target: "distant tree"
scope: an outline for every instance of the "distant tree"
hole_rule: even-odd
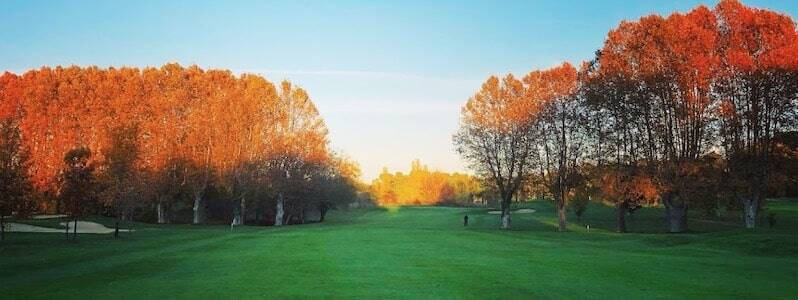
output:
[[[467,101],[466,105],[462,108],[460,126],[453,139],[456,149],[478,175],[490,180],[501,196],[502,226],[505,230],[510,228],[510,205],[513,197],[533,168],[533,160],[538,159],[534,143],[537,139],[538,131],[530,116],[540,111],[539,104],[528,101],[524,96],[525,90],[522,82],[510,75],[501,80],[496,77],[490,77],[476,94]]]
[[[29,162],[28,161],[28,152],[22,144],[19,130],[15,122],[11,118],[0,120],[0,240],[4,240],[5,236],[5,217],[15,211],[19,214],[23,214],[28,211],[27,205],[33,192],[28,173]]]
[[[482,192],[482,184],[475,176],[458,173],[448,173],[430,169],[419,160],[415,160],[411,163],[410,170],[407,174],[400,172],[391,173],[385,168],[377,179],[373,180],[370,188],[372,194],[380,205],[435,205],[439,204],[462,205],[471,203],[474,196]]]
[[[575,185],[570,194],[570,200],[569,204],[570,208],[577,217],[577,220],[581,222],[582,218],[590,203],[599,192],[598,188],[595,183],[592,172],[596,172],[595,167],[586,164],[582,164],[577,173],[576,177],[572,179]]]
[[[67,211],[71,216],[74,222],[73,229],[73,238],[76,238],[76,225],[79,217],[83,215],[87,208],[91,206],[95,200],[96,185],[96,181],[94,177],[94,166],[90,160],[92,153],[88,148],[80,147],[69,151],[64,158],[64,168],[62,172],[59,197]]]
[[[373,180],[370,186],[370,192],[380,205],[393,205],[398,204],[398,199],[395,187],[397,185],[396,180],[396,176],[390,173],[386,167],[384,167],[376,179]]]

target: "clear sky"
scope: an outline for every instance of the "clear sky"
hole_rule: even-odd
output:
[[[286,78],[308,90],[328,124],[333,149],[346,153],[360,163],[366,180],[373,179],[385,165],[392,170],[406,170],[415,157],[434,168],[449,171],[464,171],[465,167],[453,149],[451,138],[458,124],[459,108],[489,75],[511,72],[522,75],[534,69],[552,66],[566,60],[576,63],[590,58],[601,45],[607,32],[624,19],[634,19],[649,13],[666,14],[675,10],[685,11],[701,3],[714,6],[715,0],[649,1],[614,0],[498,1],[101,1],[6,1],[0,2],[0,69],[18,73],[45,65],[158,66],[170,62],[261,74],[275,82]],[[773,9],[798,17],[798,0],[748,0],[745,4]]]

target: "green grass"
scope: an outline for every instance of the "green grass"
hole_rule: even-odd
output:
[[[590,207],[582,223],[572,222],[569,233],[555,233],[553,207],[543,202],[524,204],[539,211],[533,214],[514,214],[512,231],[498,231],[499,217],[484,209],[464,208],[416,207],[332,212],[327,223],[278,228],[244,227],[231,232],[227,226],[137,225],[137,231],[113,240],[112,235],[79,235],[77,242],[66,241],[62,234],[10,234],[0,249],[0,298],[263,298],[493,298],[747,298],[752,299],[791,298],[798,294],[795,276],[798,269],[798,201],[772,201],[767,209],[779,215],[776,229],[744,230],[735,224],[690,219],[691,234],[665,234],[660,209],[643,209],[630,218],[629,227],[636,233],[613,234],[613,210],[597,205]],[[464,212],[472,219],[467,229],[461,224]],[[591,223],[590,233],[584,227]]]

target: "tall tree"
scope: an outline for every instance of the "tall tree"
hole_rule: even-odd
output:
[[[308,207],[308,203],[301,198],[307,197],[306,191],[300,187],[309,181],[313,172],[318,170],[317,166],[322,165],[329,160],[327,135],[328,131],[317,109],[304,89],[295,86],[284,80],[280,86],[279,95],[275,115],[276,125],[270,129],[271,143],[266,150],[270,159],[267,166],[274,180],[277,193],[275,225],[282,225],[295,216],[304,221],[304,210]]]
[[[453,139],[458,152],[481,177],[488,178],[500,194],[502,215],[502,228],[507,229],[511,228],[510,205],[513,197],[531,170],[533,161],[538,158],[534,144],[538,133],[530,115],[537,114],[540,104],[525,100],[523,83],[510,74],[500,81],[497,77],[490,77],[476,94],[469,99],[461,111],[460,127]]]
[[[597,60],[601,80],[612,92],[609,97],[598,97],[625,105],[614,109],[609,105],[601,107],[615,118],[619,127],[613,129],[611,136],[623,135],[618,146],[633,146],[617,153],[616,160],[628,162],[645,159],[647,165],[654,171],[666,210],[671,232],[686,231],[688,203],[699,200],[687,190],[679,189],[686,186],[684,180],[692,165],[709,152],[711,145],[713,110],[716,102],[712,96],[712,75],[718,71],[718,59],[714,52],[716,47],[716,23],[711,11],[702,6],[686,14],[675,13],[666,18],[656,15],[646,16],[635,22],[622,22],[618,28],[610,32]],[[635,124],[639,119],[644,122],[639,132],[629,131],[627,124]],[[634,119],[625,119],[621,109],[633,112]]]
[[[789,16],[768,10],[747,7],[735,0],[726,0],[719,3],[715,9],[718,20],[720,37],[719,48],[722,65],[717,87],[718,93],[721,98],[721,135],[728,162],[728,171],[734,195],[744,207],[744,224],[748,229],[756,226],[757,214],[764,202],[767,184],[774,168],[775,136],[798,125],[798,38],[795,23]]]
[[[578,178],[578,165],[583,155],[582,145],[586,142],[583,128],[586,118],[582,103],[582,97],[577,96],[577,69],[567,62],[552,69],[531,72],[523,79],[526,86],[526,97],[535,102],[542,103],[542,108],[539,114],[529,121],[536,122],[541,132],[542,142],[539,150],[543,159],[541,165],[543,179],[549,190],[554,196],[558,213],[558,231],[566,231],[566,206],[569,194],[576,185]]]
[[[15,122],[10,117],[0,121],[0,240],[5,240],[5,217],[15,211],[19,213],[26,211],[26,203],[29,199],[32,192],[32,186],[29,179],[28,172],[28,152],[22,144],[19,130]]]
[[[634,25],[630,23],[624,23],[610,33],[603,50],[597,52],[597,58],[589,64],[586,75],[582,79],[581,93],[585,98],[589,121],[587,122],[591,139],[590,159],[597,165],[591,177],[597,182],[602,195],[602,200],[616,207],[616,227],[618,232],[625,232],[627,228],[625,217],[630,207],[636,207],[645,203],[643,195],[650,193],[652,189],[659,193],[651,167],[656,161],[656,149],[654,130],[656,113],[651,104],[637,86],[639,81],[628,68],[622,67],[628,62],[623,58],[626,40],[633,37]],[[635,181],[647,184],[636,184]]]
[[[126,220],[132,217],[132,210],[138,199],[142,198],[143,188],[143,175],[138,168],[137,161],[139,158],[140,152],[137,141],[138,137],[138,128],[134,126],[122,126],[112,131],[112,137],[111,145],[104,154],[105,159],[100,176],[100,181],[104,188],[101,196],[106,205],[114,209],[114,214],[120,218]]]
[[[95,200],[95,187],[96,181],[94,177],[94,166],[90,160],[92,152],[87,148],[83,147],[79,147],[71,150],[64,156],[64,169],[62,173],[61,180],[59,198],[69,212],[73,220],[73,238],[76,238],[78,217],[79,218]]]

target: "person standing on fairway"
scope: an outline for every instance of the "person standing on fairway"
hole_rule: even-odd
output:
[[[468,215],[465,215],[463,219],[463,223],[465,227],[466,226],[468,225],[468,221],[469,219]]]

